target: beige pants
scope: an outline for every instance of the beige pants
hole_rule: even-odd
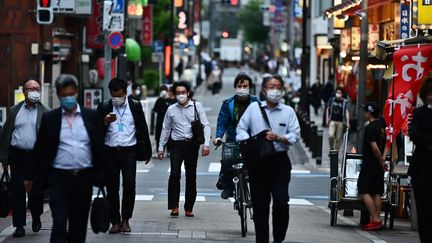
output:
[[[330,150],[339,150],[341,143],[342,138],[344,130],[344,124],[343,122],[335,121],[330,121],[329,126],[329,130],[328,128],[329,134],[329,140]]]

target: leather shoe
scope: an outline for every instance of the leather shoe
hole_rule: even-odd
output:
[[[113,224],[110,230],[109,229],[109,234],[113,234],[120,233],[122,229],[121,225],[119,224]]]
[[[179,208],[175,208],[171,210],[170,216],[174,217],[178,217],[179,215]]]
[[[124,219],[122,222],[121,228],[123,232],[131,232],[131,228],[129,224],[128,220]]]
[[[188,217],[194,217],[194,215],[192,211],[185,211],[185,216]]]
[[[32,222],[32,231],[35,232],[35,233],[40,231],[42,226],[41,222],[40,217],[36,217],[38,218],[34,218]]]
[[[17,227],[13,235],[14,238],[24,237],[25,235],[25,229],[22,227]]]

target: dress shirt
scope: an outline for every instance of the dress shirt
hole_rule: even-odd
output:
[[[192,139],[192,134],[191,123],[194,119],[195,112],[193,103],[195,102],[196,107],[200,120],[204,127],[204,136],[205,140],[204,145],[209,147],[210,137],[210,126],[203,107],[200,102],[192,101],[189,100],[187,105],[183,106],[178,103],[176,103],[170,106],[169,107],[165,115],[160,138],[159,147],[159,151],[162,151],[165,144],[166,144],[171,132],[171,138],[176,141],[188,139]]]
[[[296,143],[300,137],[300,127],[294,110],[290,107],[281,103],[280,103],[273,109],[268,108],[265,101],[260,104],[264,107],[270,122],[270,129],[268,126],[263,117],[258,103],[254,102],[248,107],[241,118],[236,130],[236,141],[242,141],[247,139],[251,136],[253,136],[264,130],[271,130],[279,136],[283,136],[287,139],[289,144],[282,144],[284,143],[274,142],[274,144],[276,151],[287,151],[290,144]],[[247,132],[250,131],[250,134]]]
[[[16,116],[14,130],[12,134],[11,145],[14,147],[25,150],[29,150],[33,149],[33,147],[36,141],[37,133],[37,104],[30,107],[24,102],[21,107]]]
[[[75,169],[82,169],[92,167],[92,157],[90,140],[82,118],[79,104],[76,111],[72,115],[68,115],[68,113],[62,108],[62,116],[60,136],[59,145],[56,156],[53,163],[53,168],[70,170]]]
[[[131,111],[129,103],[127,98],[125,102],[122,106],[117,107],[113,105],[113,110],[112,112],[116,114],[117,119],[108,126],[108,128],[105,139],[105,145],[112,147],[127,147],[136,145],[137,141],[135,135],[136,131],[134,119]]]

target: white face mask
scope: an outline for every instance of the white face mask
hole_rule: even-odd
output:
[[[432,109],[432,101],[430,104],[428,101],[427,106],[429,109]]]
[[[273,103],[278,103],[283,96],[283,91],[282,91],[278,89],[269,89],[271,90],[267,90],[266,93],[267,100]]]
[[[184,104],[187,100],[188,98],[186,94],[181,94],[183,95],[177,95],[176,98],[178,103],[180,104]]]
[[[342,94],[338,93],[337,94],[336,92],[335,97],[339,99],[342,98]]]
[[[236,88],[235,93],[236,91],[236,94],[240,97],[244,97],[249,95],[249,89],[240,88]]]
[[[166,90],[162,90],[160,93],[160,97],[165,97],[167,95],[167,91]]]
[[[40,93],[37,91],[32,91],[28,92],[28,97],[27,97],[29,101],[33,103],[37,103],[40,99]]]
[[[141,92],[138,88],[135,92],[135,93],[138,97],[141,93]]]
[[[125,102],[125,97],[112,97],[112,102],[114,106],[120,106],[124,104]]]

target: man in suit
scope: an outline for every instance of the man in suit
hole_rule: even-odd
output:
[[[104,120],[105,150],[107,151],[108,159],[109,176],[110,180],[107,186],[107,196],[110,207],[110,219],[112,226],[108,233],[113,234],[123,232],[131,232],[129,220],[132,216],[135,201],[136,173],[136,164],[137,160],[143,160],[149,162],[152,153],[150,140],[147,126],[143,110],[141,103],[131,97],[127,97],[127,82],[119,78],[113,78],[109,84],[109,88],[112,99],[106,101],[98,106],[98,110],[100,117]],[[123,189],[122,206],[120,215],[120,201],[119,197],[120,175],[122,173]]]
[[[24,189],[25,170],[28,165],[36,162],[32,157],[30,151],[33,149],[43,113],[47,112],[49,109],[40,102],[40,86],[39,82],[30,78],[23,83],[23,92],[25,100],[12,107],[5,123],[4,128],[0,134],[0,160],[5,170],[9,164],[11,168],[12,210],[13,227],[17,227],[13,237],[23,237],[25,234],[24,226],[26,225],[26,193]],[[42,193],[39,191],[34,191],[29,194],[29,205],[32,217],[32,228],[33,232],[38,232],[41,228],[40,216],[43,211]]]
[[[27,191],[36,190],[33,186],[47,185],[50,192],[50,207],[52,214],[53,222],[50,242],[85,242],[88,217],[92,195],[93,185],[101,187],[105,184],[103,169],[105,165],[102,129],[102,123],[96,111],[87,109],[77,104],[78,82],[74,75],[62,74],[56,79],[55,84],[61,107],[46,113],[42,117],[41,125],[32,155],[37,162],[30,165],[24,185]]]

